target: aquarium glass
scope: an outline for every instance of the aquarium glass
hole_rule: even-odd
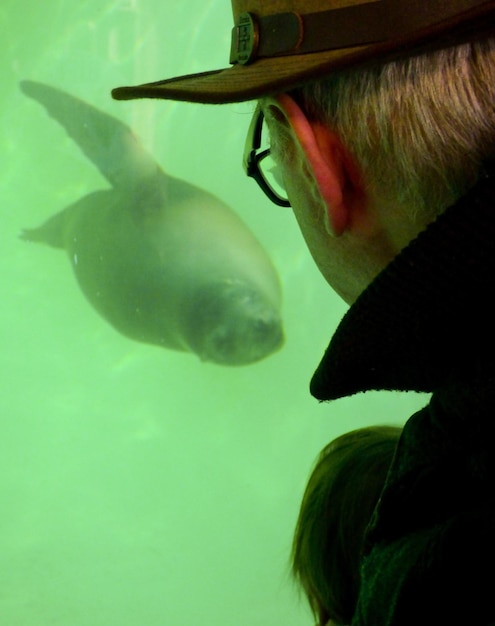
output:
[[[426,401],[422,395],[370,393],[322,405],[309,395],[309,380],[346,308],[318,273],[289,208],[275,207],[241,169],[244,140],[254,108],[252,103],[218,106],[152,101],[113,102],[111,88],[227,66],[231,25],[229,0],[1,0],[0,105],[0,261],[1,277],[0,344],[0,623],[9,626],[287,626],[303,626],[313,623],[307,606],[291,579],[288,565],[292,535],[305,482],[318,452],[329,440],[346,431],[370,424],[400,424]],[[282,293],[283,346],[253,364],[227,365],[202,360],[194,352],[161,347],[126,337],[101,316],[84,295],[71,267],[76,260],[57,247],[23,240],[19,235],[91,194],[112,188],[106,177],[46,109],[20,89],[20,81],[35,81],[64,91],[127,125],[162,172],[210,193],[231,208],[261,244],[278,272]],[[119,229],[118,216],[108,229]],[[101,195],[96,207],[106,211]]]

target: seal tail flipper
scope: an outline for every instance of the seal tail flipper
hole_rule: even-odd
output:
[[[78,145],[83,152],[96,166],[107,180],[116,188],[128,188],[149,180],[162,171],[153,158],[142,146],[129,127],[122,122],[75,97],[54,87],[33,81],[21,81],[20,86],[23,92],[43,105],[51,116],[63,126],[68,134]]]

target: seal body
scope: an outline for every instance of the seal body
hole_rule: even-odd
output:
[[[66,250],[81,289],[94,308],[120,332],[133,339],[167,348],[195,353],[203,360],[226,365],[248,364],[266,357],[283,344],[283,333],[280,313],[281,293],[277,274],[267,254],[251,232],[234,212],[216,197],[198,187],[165,174],[123,123],[60,90],[39,83],[25,82],[21,85],[25,92],[42,103],[109,180],[113,188],[91,193],[52,217],[38,228],[24,230],[21,236],[26,240],[43,242]]]

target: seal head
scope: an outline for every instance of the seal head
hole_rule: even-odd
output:
[[[233,279],[228,279],[212,284],[205,285],[201,292],[194,294],[194,310],[189,310],[189,323],[185,333],[189,341],[190,350],[197,353],[202,361],[210,361],[225,365],[243,365],[259,361],[281,347],[284,340],[281,320],[277,310],[263,294],[245,281]]]

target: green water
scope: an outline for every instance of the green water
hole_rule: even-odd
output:
[[[318,274],[289,211],[270,204],[239,167],[252,104],[219,107],[144,101],[116,103],[108,97],[111,87],[227,65],[231,16],[228,0],[124,0],[108,2],[101,0],[3,0],[0,7],[2,50],[0,54],[0,158],[1,384],[0,405],[0,626],[276,626],[304,626],[312,620],[289,579],[287,565],[292,532],[305,481],[316,454],[328,440],[352,428],[375,423],[401,423],[425,401],[421,396],[376,393],[321,406],[308,395],[308,380],[345,308]],[[120,335],[93,310],[81,294],[64,252],[19,240],[19,230],[36,225],[89,192],[109,186],[94,167],[41,107],[20,93],[18,82],[26,78],[63,88],[129,124],[167,172],[214,193],[237,211],[271,255],[283,285],[284,349],[254,365],[234,369],[200,362],[197,357],[133,342]]]

